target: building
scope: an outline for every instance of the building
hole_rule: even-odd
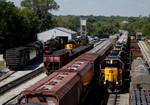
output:
[[[67,41],[73,39],[75,39],[77,36],[77,32],[71,30],[61,27],[55,27],[55,28],[42,32],[37,34],[37,40],[39,40],[43,42],[45,42],[50,39],[57,37],[59,37],[64,40]]]
[[[128,24],[130,22],[126,21],[122,21],[121,24]]]

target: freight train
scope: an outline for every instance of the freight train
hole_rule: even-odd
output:
[[[37,103],[43,105],[51,104],[54,105],[78,105],[82,103],[85,99],[91,88],[92,88],[93,84],[97,83],[99,78],[100,70],[99,66],[101,61],[107,56],[113,47],[113,45],[110,40],[105,40],[107,41],[102,41],[94,48],[86,53],[83,54],[76,58],[72,61],[58,70],[54,72],[37,83],[24,91],[19,95],[18,100],[18,104],[35,103]]]
[[[82,45],[77,47],[73,49],[65,49],[54,51],[53,54],[47,54],[43,55],[43,60],[44,64],[43,69],[48,76],[51,72],[52,72],[59,69],[60,68],[65,65],[78,56],[84,53],[85,52],[86,52],[93,48],[93,44],[89,44],[91,45]]]
[[[16,69],[21,67],[25,65],[30,61],[41,56],[42,56],[43,52],[43,44],[39,41],[34,42],[33,44],[29,44],[24,47],[20,47],[12,48],[6,50],[6,54],[5,56],[6,58],[5,57],[6,61],[6,66],[10,69]]]
[[[44,53],[48,55],[52,54],[55,51],[63,48],[63,43],[61,39],[57,37],[53,39],[51,39],[49,40],[44,43],[40,42],[42,41],[37,41],[32,44],[29,44],[23,47],[21,47],[11,48],[6,50],[5,58],[4,58],[6,61],[6,66],[10,69],[17,69],[24,66],[30,61],[36,58],[38,58],[44,55],[42,54]],[[78,39],[76,39],[78,46],[82,45],[82,40]],[[90,48],[92,48],[92,46],[87,46]],[[72,49],[71,47],[71,51],[72,53]],[[76,43],[75,40],[74,43]],[[69,45],[73,46],[70,44],[69,44]],[[80,50],[81,52],[83,51],[81,50]]]
[[[128,32],[124,32],[124,34],[120,37],[116,43],[116,46],[115,44],[114,48],[106,58],[102,61],[101,66],[100,83],[101,85],[105,85],[106,87],[112,91],[113,91],[118,88],[121,87],[122,87],[123,83],[123,75],[125,71],[125,66],[126,56],[129,44],[129,39]]]

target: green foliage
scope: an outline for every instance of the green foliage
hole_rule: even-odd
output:
[[[150,23],[146,24],[144,24],[142,30],[143,35],[146,36],[150,36]]]
[[[39,30],[42,31],[49,29],[53,27],[52,18],[51,14],[48,12],[54,10],[58,10],[59,6],[54,0],[24,0],[21,2],[21,6],[26,8],[30,8],[28,9],[33,10],[41,21],[39,25]]]
[[[33,11],[26,9],[21,10],[14,6],[14,4],[10,2],[0,1],[0,20],[1,27],[0,28],[0,44],[1,52],[5,51],[7,48],[11,48],[12,47],[24,45],[31,41],[33,42],[35,40],[35,36],[38,30],[38,26],[39,20],[38,18]]]
[[[4,61],[0,61],[0,66],[3,66],[5,62]]]

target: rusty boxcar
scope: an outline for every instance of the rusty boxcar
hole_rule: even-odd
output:
[[[93,65],[88,61],[78,60],[80,61],[73,61],[66,65],[60,69],[56,71],[50,75],[46,77],[39,82],[29,88],[21,93],[18,98],[18,104],[33,103],[37,103],[43,105],[77,105],[81,103],[85,98],[90,90],[92,86],[92,82],[94,74],[93,71]]]
[[[46,73],[47,74],[49,75],[50,74],[52,70],[57,70],[66,64],[70,61],[73,60],[73,59],[87,51],[88,51],[93,48],[93,45],[83,45],[81,46],[80,46],[74,49],[70,50],[60,50],[56,51],[52,54],[51,55],[47,54],[49,55],[44,55],[43,57],[44,61],[44,65],[43,68]]]
[[[79,76],[77,74],[79,73],[73,72],[55,72],[53,73],[31,87],[21,93],[18,98],[18,104],[35,103],[37,103],[43,105],[77,105],[80,101],[81,92],[80,81],[81,81]]]

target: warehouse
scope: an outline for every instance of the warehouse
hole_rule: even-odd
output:
[[[75,39],[77,36],[77,32],[71,30],[61,27],[55,27],[55,28],[42,32],[37,34],[37,40],[39,40],[43,42],[45,42],[50,39],[52,38],[59,37],[65,41],[72,40],[70,39]]]

